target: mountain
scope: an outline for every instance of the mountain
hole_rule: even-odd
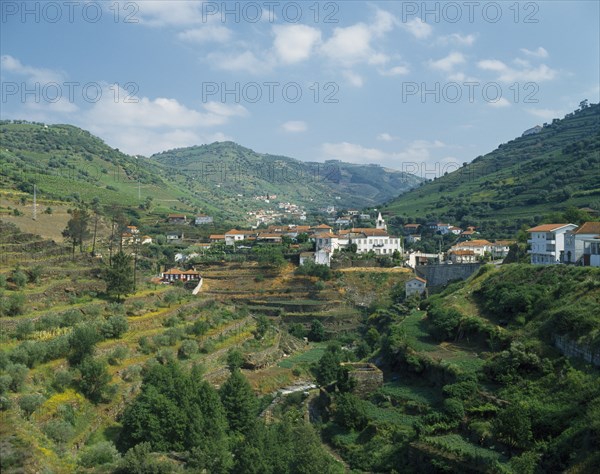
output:
[[[526,134],[500,146],[492,152],[478,157],[458,170],[422,185],[401,195],[384,206],[389,213],[406,218],[431,220],[436,219],[453,222],[517,228],[523,224],[529,224],[551,213],[561,212],[571,206],[600,208],[600,104],[593,104],[568,114],[563,118],[544,125],[538,133]]]
[[[152,196],[156,204],[170,207],[187,196],[186,190],[170,183],[159,167],[149,162],[136,159],[108,146],[100,139],[86,131],[70,125],[46,125],[37,123],[2,121],[0,125],[0,185],[4,190],[14,189],[31,194],[35,183],[40,198],[60,200],[80,198],[87,202],[98,196],[103,204],[119,204],[135,207],[148,196]]]
[[[415,176],[375,165],[358,165],[334,161],[323,163],[307,163],[288,157],[260,154],[231,142],[225,142],[168,151],[149,158],[129,156],[109,146],[89,132],[70,125],[48,125],[23,121],[1,121],[0,126],[0,186],[7,192],[12,189],[31,194],[35,183],[39,198],[56,200],[81,199],[88,202],[97,196],[103,204],[117,204],[136,207],[151,196],[155,210],[203,211],[221,218],[238,219],[248,211],[265,206],[264,200],[255,200],[257,196],[277,196],[277,201],[291,202],[312,210],[331,205],[337,208],[364,208],[378,205],[419,184],[421,180]]]
[[[183,177],[187,186],[201,197],[208,200],[215,192],[236,196],[241,193],[244,197],[275,195],[279,201],[289,201],[311,208],[333,205],[337,208],[364,208],[378,205],[419,184],[422,180],[416,176],[376,165],[360,165],[331,160],[324,163],[306,162],[283,156],[261,154],[232,142],[217,142],[212,144],[172,150],[153,155],[150,159],[160,164],[172,176]]]

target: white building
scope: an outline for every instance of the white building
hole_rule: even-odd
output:
[[[531,264],[557,264],[561,262],[565,247],[565,234],[577,228],[576,224],[546,224],[527,229],[531,236],[527,243],[531,246],[528,252],[531,256]]]
[[[587,242],[593,242],[596,236],[600,235],[600,222],[586,222],[575,230],[567,231],[565,234],[565,247],[562,261],[565,263],[577,263],[584,255]]]
[[[472,240],[461,242],[453,246],[450,250],[451,252],[455,252],[458,250],[468,250],[473,251],[476,256],[483,256],[487,252],[491,253],[493,248],[493,244],[487,240],[481,239],[476,240]]]
[[[600,267],[600,234],[594,238],[586,239],[584,241],[584,252],[582,261],[584,265],[589,266],[596,267]]]
[[[212,216],[204,215],[197,215],[195,219],[195,225],[204,225],[213,223],[213,218]]]
[[[256,234],[254,232],[248,231],[233,229],[224,234],[225,240],[226,245],[234,245],[236,242],[245,240],[250,237]]]
[[[426,291],[426,287],[427,281],[419,277],[415,277],[405,282],[405,291],[406,297],[409,297],[416,293],[420,295],[424,294]]]

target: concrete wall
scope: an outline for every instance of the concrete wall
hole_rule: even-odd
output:
[[[417,266],[415,270],[418,276],[427,280],[427,286],[430,291],[437,289],[445,285],[450,281],[455,280],[465,280],[478,270],[483,264],[481,263],[470,263],[466,264],[438,264]]]
[[[600,367],[600,351],[592,351],[592,349],[586,346],[582,346],[564,336],[555,336],[555,345],[564,355],[571,357],[582,358],[587,362]]]

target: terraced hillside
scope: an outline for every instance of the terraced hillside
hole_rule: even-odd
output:
[[[501,145],[495,150],[464,165],[459,169],[408,192],[389,202],[385,207],[392,214],[407,218],[433,220],[486,226],[514,232],[522,225],[531,223],[554,212],[564,211],[570,206],[600,208],[600,104],[594,104],[545,125],[539,133],[522,136]]]

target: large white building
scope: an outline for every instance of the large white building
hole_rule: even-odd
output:
[[[402,243],[400,238],[390,236],[386,230],[387,227],[383,218],[379,214],[376,228],[354,228],[346,230],[342,230],[337,234],[330,233],[328,230],[315,234],[313,237],[315,241],[315,248],[317,252],[322,251],[331,255],[337,250],[349,248],[352,244],[356,245],[356,253],[363,254],[371,251],[378,255],[392,256],[397,251],[402,253]]]
[[[563,259],[563,263],[578,263],[585,255],[589,255],[591,252],[585,252],[586,248],[591,249],[589,242],[593,243],[594,239],[600,234],[600,222],[586,222],[576,229],[566,232],[565,237],[565,245]]]
[[[565,249],[565,237],[567,232],[572,231],[578,227],[574,224],[564,224],[544,224],[531,228],[527,231],[530,235],[528,242],[530,249],[528,252],[531,256],[531,264],[556,264],[561,263]]]

